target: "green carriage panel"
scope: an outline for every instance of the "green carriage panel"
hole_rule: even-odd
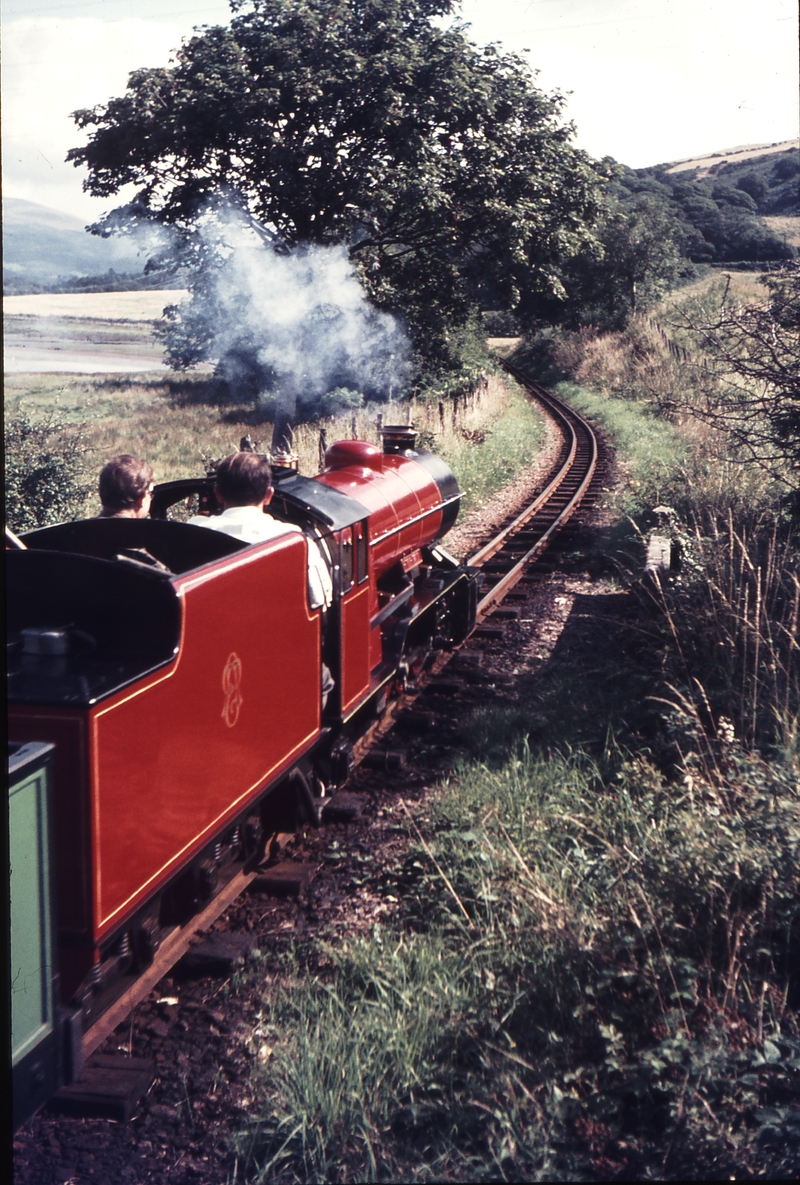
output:
[[[10,986],[12,1033],[12,1079],[15,1128],[28,1119],[59,1085],[60,1065],[56,1011],[54,921],[52,908],[49,771],[53,748],[51,744],[10,742],[8,759],[9,781],[9,841],[11,924]]]

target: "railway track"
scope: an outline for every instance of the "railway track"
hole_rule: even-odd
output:
[[[484,573],[484,591],[478,606],[478,623],[484,620],[545,550],[555,535],[573,515],[588,495],[597,470],[599,454],[597,437],[588,422],[556,396],[509,364],[503,366],[554,419],[563,433],[564,442],[554,471],[544,488],[523,511],[498,532],[496,536],[470,558],[469,564],[481,567]]]
[[[557,424],[564,440],[556,463],[545,484],[528,506],[505,522],[495,536],[470,558],[469,563],[484,570],[484,585],[478,606],[477,627],[486,621],[511,590],[526,575],[581,505],[593,500],[596,495],[599,451],[595,432],[582,417],[553,394],[509,364],[503,366]],[[188,949],[195,933],[209,928],[253,881],[259,870],[245,867],[227,882],[202,913],[174,931],[165,939],[147,970],[123,990],[82,1035],[83,1056],[86,1060],[167,974]],[[386,738],[401,713],[409,709],[449,662],[454,653],[440,652],[416,683],[393,701],[354,748],[354,759],[357,766]],[[276,837],[279,848],[287,837]]]

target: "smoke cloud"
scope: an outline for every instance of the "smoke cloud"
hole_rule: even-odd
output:
[[[219,373],[235,387],[254,387],[262,400],[274,398],[285,413],[331,412],[331,392],[357,391],[366,398],[384,400],[398,394],[409,378],[411,353],[406,335],[395,317],[372,308],[359,282],[344,246],[302,245],[290,251],[281,251],[262,239],[237,211],[225,210],[200,221],[208,263],[194,288],[192,308],[184,310],[188,318],[202,317],[210,355],[217,359]]]

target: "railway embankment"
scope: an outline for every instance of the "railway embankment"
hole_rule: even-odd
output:
[[[416,709],[432,710],[435,732],[412,749],[415,774],[434,753],[446,768],[419,790],[406,777],[395,824],[410,836],[407,854],[372,882],[398,904],[371,932],[298,944],[290,957],[304,975],[265,1001],[263,1019],[272,1034],[270,1069],[258,1077],[262,1098],[237,1146],[243,1170],[287,1179],[432,1176],[438,1179],[796,1176],[800,1078],[796,920],[800,798],[790,719],[767,721],[766,704],[796,703],[796,561],[791,536],[770,519],[750,535],[712,531],[700,478],[719,494],[722,473],[736,486],[737,470],[710,471],[706,448],[634,401],[587,392],[618,445],[619,485],[586,526],[577,526],[514,600],[502,628],[454,659],[444,688],[431,687]],[[688,486],[697,503],[693,531],[673,507],[667,517],[683,562],[652,596],[632,579],[653,509]],[[762,610],[746,612],[760,556],[770,574],[770,638]]]
[[[157,1078],[131,1125],[41,1116],[19,1139],[20,1180],[276,1180],[565,1178],[796,1176],[800,1036],[796,1022],[798,782],[787,737],[767,732],[769,638],[748,594],[730,613],[710,592],[734,588],[771,555],[771,617],[786,648],[771,652],[782,703],[792,700],[792,552],[781,534],[693,531],[680,495],[690,473],[695,493],[709,456],[684,434],[678,467],[676,427],[630,401],[597,391],[575,396],[603,416],[608,464],[615,444],[617,484],[577,518],[495,617],[395,724],[385,757],[359,769],[350,788],[352,810],[323,830],[300,835],[283,858],[310,871],[297,897],[246,896],[214,928],[242,934],[250,961],[223,974],[177,968],[115,1033],[110,1044],[156,1061]],[[673,505],[668,521],[683,562],[655,598],[637,587],[646,535],[658,505]],[[756,636],[765,668],[754,666]]]

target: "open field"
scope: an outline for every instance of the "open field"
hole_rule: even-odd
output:
[[[762,273],[742,271],[709,269],[709,273],[691,283],[672,290],[660,305],[652,311],[655,316],[668,311],[672,308],[703,295],[713,287],[728,284],[729,295],[745,303],[760,303],[767,298],[767,290],[758,282]]]
[[[764,221],[771,230],[784,237],[786,242],[792,246],[800,247],[800,216],[792,215],[769,215],[764,217]]]
[[[135,376],[51,374],[8,374],[5,386],[5,413],[7,420],[22,414],[41,421],[54,414],[65,424],[80,426],[89,448],[88,469],[99,469],[106,458],[120,451],[145,456],[155,468],[157,481],[202,475],[207,458],[224,456],[237,449],[242,436],[249,433],[260,447],[269,448],[273,424],[250,405],[226,403],[217,385],[210,378],[139,375]],[[534,460],[545,439],[543,417],[527,401],[513,383],[492,375],[459,405],[417,402],[369,406],[354,413],[296,426],[294,442],[302,472],[309,475],[319,472],[321,432],[329,442],[353,436],[378,444],[377,419],[380,413],[385,423],[410,417],[421,433],[421,447],[433,448],[452,466],[466,495],[461,510],[471,509],[508,482]],[[97,508],[91,501],[84,512],[95,513]]]
[[[166,305],[179,302],[187,294],[182,290],[152,290],[145,291],[75,294],[42,294],[6,297],[4,301],[4,370],[6,375],[42,373],[67,374],[110,374],[167,371],[162,359],[163,349],[153,336],[153,327]]]
[[[712,166],[724,163],[737,163],[764,155],[781,153],[800,146],[800,137],[774,144],[752,145],[740,146],[726,151],[716,152],[701,156],[691,158],[676,163],[666,170],[670,174],[697,168],[700,176],[706,175]]]
[[[179,303],[187,296],[186,290],[152,290],[93,293],[33,294],[4,297],[4,316],[66,317],[84,319],[140,321],[153,321],[159,319],[165,305]]]

